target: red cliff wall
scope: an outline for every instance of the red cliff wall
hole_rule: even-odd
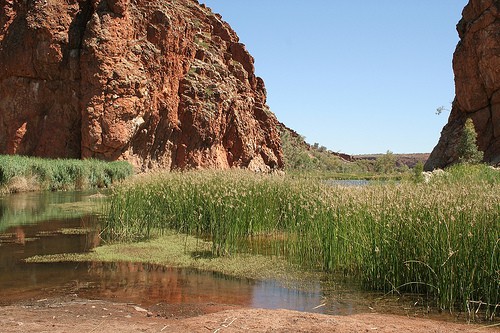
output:
[[[253,59],[232,29],[217,15],[193,0],[150,1],[146,0],[0,0],[0,153],[55,157],[94,158],[109,160],[126,159],[141,169],[211,167],[217,168],[246,167],[255,170],[268,170],[283,167],[281,144],[276,119],[266,104],[266,93],[263,81],[254,74]]]
[[[468,4],[463,11],[463,17],[457,26],[460,40],[455,52],[453,62],[455,77],[456,96],[448,122],[441,133],[441,137],[425,166],[427,170],[448,166],[458,160],[457,149],[458,141],[467,118],[471,116],[478,134],[478,145],[480,150],[484,151],[485,162],[496,164],[500,162],[500,0],[470,0]]]

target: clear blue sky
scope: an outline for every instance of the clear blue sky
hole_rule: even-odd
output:
[[[309,143],[317,142],[332,150],[351,154],[392,152],[399,153],[430,152],[437,143],[442,128],[447,121],[448,112],[436,116],[435,109],[442,105],[449,107],[454,97],[454,86],[452,66],[452,55],[459,39],[455,27],[461,17],[461,12],[468,0],[379,0],[375,1],[299,0],[199,0],[221,16],[232,26],[255,59],[256,73],[265,80],[268,96],[268,104],[280,120],[306,137]]]

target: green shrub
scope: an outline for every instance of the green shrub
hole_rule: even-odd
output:
[[[340,158],[333,153],[317,143],[311,146],[306,143],[304,137],[301,136],[284,127],[280,128],[285,166],[285,171],[297,172],[310,171],[332,173],[357,173],[369,171],[367,166],[364,161],[356,162],[348,162]]]
[[[389,174],[395,172],[396,170],[396,158],[394,154],[390,151],[389,150],[384,154],[382,155],[377,158],[375,164],[375,168],[377,172],[385,174]]]
[[[472,119],[468,118],[465,123],[458,147],[459,162],[461,163],[476,164],[481,163],[483,159],[484,153],[478,149],[477,142],[477,135]]]
[[[415,183],[420,183],[424,182],[424,178],[423,174],[424,168],[424,164],[420,161],[419,160],[415,166],[414,165],[413,172],[413,176],[412,178]]]

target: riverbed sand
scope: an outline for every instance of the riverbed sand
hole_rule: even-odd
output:
[[[49,332],[53,333],[94,332],[104,333],[111,332],[205,332],[220,333],[243,332],[406,332],[414,333],[421,332],[431,333],[466,332],[500,332],[500,327],[489,327],[459,323],[444,322],[427,319],[373,313],[348,316],[335,316],[307,313],[285,310],[273,310],[241,308],[211,304],[197,305],[192,308],[186,305],[184,310],[170,314],[168,307],[146,309],[134,304],[78,299],[44,299],[35,301],[0,307],[0,332]]]

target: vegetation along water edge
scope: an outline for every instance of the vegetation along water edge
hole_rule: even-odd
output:
[[[491,319],[498,311],[500,299],[500,172],[483,165],[456,165],[428,182],[402,181],[350,187],[333,186],[310,177],[259,175],[242,171],[220,172],[214,171],[156,174],[139,177],[116,188],[105,208],[107,216],[103,236],[113,242],[131,242],[151,239],[174,232],[193,236],[210,241],[210,254],[215,257],[226,257],[243,253],[281,257],[305,269],[344,274],[359,279],[367,289],[396,293],[413,293],[426,294],[440,309],[452,311],[467,311],[472,314],[479,306]]]
[[[91,159],[86,160],[68,159],[50,159],[12,155],[0,155],[0,194],[31,191],[48,190],[74,190],[109,187],[112,183],[123,180],[133,174],[133,167],[127,162],[121,161],[107,162]]]

